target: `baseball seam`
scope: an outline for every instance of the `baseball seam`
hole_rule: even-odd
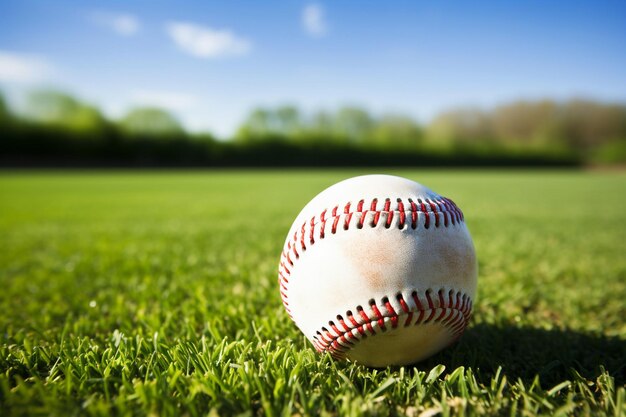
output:
[[[446,293],[444,289],[437,290],[437,297],[432,297],[433,291],[429,289],[423,292],[426,302],[421,301],[417,291],[411,291],[410,296],[413,302],[412,308],[405,300],[405,296],[401,293],[396,294],[396,298],[403,311],[399,313],[395,310],[387,296],[382,298],[380,306],[372,299],[369,303],[371,315],[367,314],[365,309],[360,305],[356,307],[356,315],[349,309],[345,314],[345,318],[341,315],[336,315],[336,322],[332,320],[328,322],[328,326],[321,327],[313,338],[313,343],[316,349],[321,352],[327,351],[334,357],[339,359],[358,342],[370,336],[396,328],[423,325],[430,323],[438,323],[449,329],[453,336],[451,343],[460,337],[470,319],[472,307],[472,302],[469,296],[458,291],[450,290]],[[382,314],[381,309],[387,312]]]

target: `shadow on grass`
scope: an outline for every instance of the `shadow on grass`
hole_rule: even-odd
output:
[[[572,369],[587,379],[594,379],[600,374],[602,365],[615,379],[616,386],[626,383],[626,339],[589,334],[566,330],[547,330],[527,327],[499,326],[484,324],[477,324],[469,328],[458,343],[417,366],[421,369],[429,368],[440,363],[445,364],[449,371],[461,366],[470,367],[485,377],[494,374],[501,365],[509,380],[520,378],[524,381],[530,381],[539,374],[542,385],[548,386],[572,378]]]

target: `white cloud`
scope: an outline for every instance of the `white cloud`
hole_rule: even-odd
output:
[[[309,4],[303,9],[302,16],[302,24],[305,31],[310,35],[314,37],[322,37],[327,34],[328,30],[323,8],[317,4]]]
[[[172,22],[166,25],[166,29],[168,34],[183,51],[197,57],[204,58],[216,58],[236,56],[241,56],[246,54],[251,50],[251,45],[249,41],[236,35],[228,30],[218,30],[204,26],[183,22]]]
[[[39,56],[27,54],[23,54],[4,51],[0,51],[0,81],[16,83],[27,83],[41,81],[45,79],[51,72],[51,66],[46,60]]]
[[[132,15],[123,13],[119,14],[104,12],[98,12],[93,15],[94,22],[99,25],[107,28],[122,36],[131,36],[137,33],[140,28],[140,23],[138,19]]]
[[[198,101],[196,97],[190,94],[172,91],[152,90],[136,90],[130,93],[130,101],[136,104],[160,107],[175,111],[181,111],[191,108],[196,105]]]

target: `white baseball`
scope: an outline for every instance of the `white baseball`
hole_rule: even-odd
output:
[[[279,266],[280,293],[287,312],[299,328],[320,352],[328,352],[336,358],[352,360],[373,367],[409,364],[425,359],[458,339],[468,323],[477,282],[477,267],[474,247],[461,211],[452,201],[415,182],[399,177],[383,175],[370,175],[352,178],[335,184],[319,194],[303,209],[294,222],[287,237]]]

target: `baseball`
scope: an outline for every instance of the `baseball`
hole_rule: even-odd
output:
[[[337,359],[346,359],[374,367],[411,364],[433,355],[459,338],[468,324],[477,283],[477,264],[473,244],[461,211],[450,199],[441,196],[420,184],[401,177],[382,175],[367,175],[344,180],[323,191],[307,204],[297,217],[288,234],[280,260],[278,278],[284,307],[297,326],[320,352],[328,352]]]

